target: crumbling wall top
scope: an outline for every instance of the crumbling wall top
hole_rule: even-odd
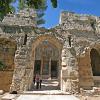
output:
[[[2,22],[2,24],[6,24],[5,25],[7,24],[8,25],[13,25],[26,26],[36,26],[36,20],[35,19],[37,15],[36,16],[36,11],[35,11],[31,9],[23,9],[25,10],[21,10],[19,13],[15,14],[9,14],[6,16],[4,18]]]

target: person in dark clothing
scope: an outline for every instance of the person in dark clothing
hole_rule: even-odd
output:
[[[40,83],[39,75],[36,75],[36,89],[39,89],[39,81]]]
[[[41,90],[42,79],[41,77],[40,80],[40,88]]]
[[[33,82],[35,86],[35,84],[36,76],[34,74]]]

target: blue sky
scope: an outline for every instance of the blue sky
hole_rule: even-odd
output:
[[[54,27],[55,26],[59,23],[59,19],[61,11],[69,11],[81,14],[89,14],[93,15],[100,16],[100,0],[58,0],[58,6],[55,10],[51,5],[50,0],[47,0],[47,3],[48,7],[46,11],[45,10],[45,14],[44,18],[46,21],[47,22],[43,25],[41,26],[48,28]]]

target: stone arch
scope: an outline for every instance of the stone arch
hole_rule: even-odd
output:
[[[59,55],[59,62],[58,60],[59,64],[59,68],[58,66],[59,71],[59,75],[60,73],[61,67],[60,68],[61,64],[61,55],[62,51],[61,53],[64,41],[63,39],[61,40],[60,38],[62,37],[57,36],[59,37],[57,37],[53,35],[48,34],[45,34],[37,36],[34,40],[32,39],[30,43],[32,43],[31,46],[32,49],[30,50],[32,50],[31,55],[32,55],[31,58],[31,64],[33,65],[31,65],[33,68],[34,71],[34,67],[35,61],[34,63],[35,59],[35,50],[40,44],[41,43],[45,41],[48,41],[49,44],[53,46],[51,47],[56,47],[54,48],[58,49]],[[59,77],[58,79],[60,82],[60,75],[58,77]]]
[[[47,40],[53,45],[58,48],[60,52],[58,53],[61,53],[62,48],[64,41],[64,40],[61,36],[56,34],[57,35],[50,33],[51,34],[46,33],[48,34],[39,34],[34,36],[30,36],[27,41],[26,45],[24,45],[19,48],[18,49],[15,56],[15,64],[16,66],[14,72],[12,83],[10,90],[11,91],[15,90],[20,92],[21,91],[32,89],[31,88],[33,80],[33,79],[32,75],[33,77],[34,66],[35,56],[34,58],[35,54],[35,49],[40,43],[41,42],[45,40]],[[59,59],[60,61],[61,63],[61,59]]]
[[[96,79],[96,81],[100,78],[98,77],[93,75],[93,70],[91,69],[93,69],[91,65],[91,64],[93,61],[92,62],[93,58],[91,61],[91,57],[93,56],[93,51],[95,51],[96,50],[99,54],[100,48],[100,44],[98,43],[91,43],[85,47],[82,52],[79,53],[78,58],[79,73],[80,87],[84,88],[89,89],[96,84],[94,84]],[[91,55],[92,53],[92,56]]]
[[[68,47],[66,39],[62,37],[58,34],[41,34],[28,38],[26,45],[22,46],[18,51],[16,54],[15,61],[16,59],[16,69],[15,69],[13,78],[11,87],[11,91],[14,90],[18,91],[18,92],[26,90],[26,91],[31,88],[33,80],[33,76],[35,57],[35,50],[40,43],[44,41],[49,41],[49,43],[57,48],[58,48],[59,54],[59,76],[58,80],[59,80],[60,89],[64,91],[71,91],[69,92],[75,91],[73,92],[77,91],[78,86],[77,82],[78,82],[77,70],[75,60],[76,60],[75,57],[74,53],[75,53],[72,47]]]
[[[2,62],[5,67],[5,68],[0,70],[0,77],[1,75],[0,80],[2,80],[0,83],[0,89],[4,90],[5,91],[9,91],[10,87],[10,86],[12,82],[13,73],[15,65],[14,62],[15,53],[17,46],[17,45],[16,41],[7,37],[0,37],[0,62]]]
[[[98,67],[95,68],[98,68],[100,67],[100,43],[93,43],[90,47],[89,53],[91,66],[92,70],[93,76],[97,76],[99,75],[95,75],[96,73],[94,75],[93,68],[94,70],[93,65],[94,65],[93,62],[97,65],[96,66],[98,65]],[[95,61],[96,61],[96,62],[95,63]],[[99,64],[96,64],[97,63]],[[98,69],[98,70],[99,70],[100,69]]]
[[[51,44],[53,44],[58,48],[62,48],[62,46],[64,42],[63,38],[59,36],[56,37],[56,36],[49,34],[45,34],[37,36],[36,36],[34,40],[34,36],[32,40],[31,38],[31,42],[33,45],[32,44],[33,47],[31,48],[35,48],[40,42],[44,40],[48,40]]]
[[[100,82],[100,78],[98,77],[100,77],[99,73],[100,73],[99,71],[100,67],[100,43],[96,42],[94,44],[93,42],[91,46],[90,47],[89,53],[90,59],[90,63],[92,75],[93,79],[94,85],[99,86]],[[93,61],[93,59],[94,59],[94,60]],[[98,64],[97,65],[97,63],[98,63]]]
[[[93,48],[92,48],[90,52],[91,64],[93,75],[94,76],[100,76],[100,54],[98,50]]]
[[[77,52],[77,59],[79,74],[79,84],[80,88],[83,87],[81,88],[87,89],[91,89],[91,88],[94,84],[93,80],[92,71],[90,63],[90,48],[91,50],[90,45],[89,43],[87,46],[81,46]]]

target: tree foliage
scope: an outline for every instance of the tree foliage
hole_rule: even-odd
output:
[[[19,5],[19,10],[22,9],[26,8],[24,7],[28,8],[35,9],[37,13],[37,19],[36,17],[37,23],[37,25],[44,24],[45,22],[46,21],[42,18],[44,15],[44,13],[47,7],[46,2],[46,0],[20,0]]]
[[[15,8],[10,4],[13,3],[17,0],[0,0],[0,20],[2,20],[4,16],[8,13],[11,13],[15,11]]]
[[[2,70],[6,68],[6,66],[1,60],[0,62],[0,70]]]
[[[57,0],[51,0],[52,6],[55,8],[57,8]]]
[[[44,13],[45,9],[46,11],[47,5],[47,0],[0,0],[0,20],[2,20],[4,16],[8,13],[14,13],[15,11],[15,7],[13,7],[13,3],[17,1],[19,2],[18,6],[19,10],[22,9],[27,8],[25,7],[35,9],[37,11],[37,15],[38,19],[37,17],[39,23],[43,22],[42,23],[46,22],[41,19],[43,17]],[[52,5],[55,9],[57,6],[57,0],[51,0]]]

